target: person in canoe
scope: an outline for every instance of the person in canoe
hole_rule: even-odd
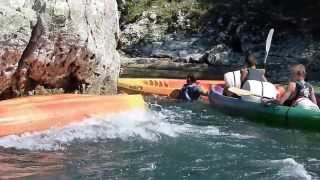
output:
[[[302,107],[300,108],[319,110],[319,107],[318,107],[314,89],[312,85],[305,81],[306,73],[306,69],[304,65],[300,64],[292,66],[291,71],[291,79],[288,85],[287,91],[279,101],[280,104],[285,105],[296,107]]]
[[[186,84],[182,87],[180,95],[180,98],[183,100],[191,102],[194,101],[198,100],[201,95],[208,96],[208,92],[205,92],[197,82],[196,78],[191,74],[189,74],[186,79]]]
[[[245,64],[246,64],[245,68],[241,69],[241,81],[242,85],[248,80],[254,80],[258,81],[267,82],[267,78],[265,76],[265,70],[263,69],[258,69],[256,68],[257,64],[257,60],[255,56],[251,54],[246,57]]]
[[[263,69],[257,69],[257,60],[255,56],[251,54],[252,55],[247,55],[246,59],[245,60],[245,67],[241,69],[238,71],[226,73],[224,76],[225,84],[224,91],[224,95],[228,96],[239,97],[233,92],[229,92],[229,88],[233,87],[238,88],[244,88],[244,87],[248,81],[253,81],[251,80],[262,82],[268,82],[266,77],[265,76],[265,70]]]

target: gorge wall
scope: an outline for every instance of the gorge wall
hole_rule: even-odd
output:
[[[52,89],[61,92],[74,92],[79,91],[83,93],[107,94],[116,92],[116,88],[120,65],[119,55],[116,49],[118,39],[119,25],[117,6],[116,0],[0,0],[0,98],[5,98],[23,95],[31,95],[37,92],[39,88],[45,91]]]
[[[134,63],[149,62],[151,58],[156,58],[160,61],[166,61],[170,66],[179,66],[184,67],[188,64],[194,67],[201,64],[196,72],[201,71],[205,64],[209,70],[208,74],[214,73],[218,74],[239,68],[244,62],[244,56],[249,53],[254,53],[262,63],[265,53],[265,41],[270,28],[275,28],[274,38],[268,60],[268,75],[273,81],[284,82],[288,80],[289,72],[289,66],[296,63],[303,63],[308,67],[309,79],[319,80],[320,74],[320,13],[319,15],[320,5],[319,1],[313,0],[302,1],[296,0],[285,0],[281,1],[273,0],[156,0],[152,1],[144,0],[119,0],[120,9],[122,13],[120,26],[122,31],[121,42],[121,48],[125,55],[123,62]],[[164,69],[164,63],[157,63]],[[180,70],[178,67],[173,70]],[[158,67],[149,65],[148,67]]]

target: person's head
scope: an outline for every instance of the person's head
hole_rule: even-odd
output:
[[[294,81],[300,80],[304,80],[306,76],[306,69],[304,65],[302,64],[296,64],[298,65],[293,65],[291,68],[291,76],[292,80],[296,80]]]
[[[247,66],[247,67],[251,68],[249,67],[255,67],[257,65],[257,61],[255,56],[252,54],[249,55],[248,54],[245,60],[245,62]]]
[[[193,74],[188,74],[186,80],[188,85],[189,84],[196,83],[197,80],[196,79]]]

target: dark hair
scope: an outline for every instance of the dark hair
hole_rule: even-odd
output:
[[[187,78],[187,83],[196,83],[197,80],[196,79],[194,75],[192,74],[188,74],[186,80]]]
[[[251,55],[247,55],[245,61],[248,65],[250,67],[255,66],[257,63],[256,57],[254,55],[250,54]]]

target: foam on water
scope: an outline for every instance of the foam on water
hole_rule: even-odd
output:
[[[168,122],[177,115],[174,115],[165,111],[157,112],[133,111],[131,112],[122,113],[115,115],[107,116],[101,119],[89,119],[81,123],[73,124],[63,128],[55,129],[50,129],[46,131],[34,133],[26,133],[20,136],[14,135],[4,137],[0,139],[0,146],[7,148],[27,149],[32,150],[56,150],[63,149],[75,140],[82,140],[97,141],[100,139],[114,139],[118,138],[125,141],[129,141],[135,138],[141,138],[150,141],[159,141],[163,136],[176,137],[182,134],[211,135],[219,135],[219,129],[213,126],[197,126],[188,124]]]
[[[177,137],[181,135],[186,135],[195,137],[204,136],[216,136],[221,135],[233,138],[242,139],[249,139],[253,137],[249,136],[238,134],[220,132],[218,128],[214,126],[199,126],[186,123],[181,120],[192,115],[193,111],[182,111],[170,110],[161,108],[159,111],[133,111],[114,115],[110,115],[100,119],[90,119],[86,120],[81,123],[73,124],[63,128],[53,128],[46,131],[34,133],[26,133],[20,136],[14,135],[0,138],[0,146],[7,148],[12,148],[34,150],[61,150],[68,146],[71,142],[76,140],[93,141],[98,141],[102,139],[120,139],[124,141],[129,141],[138,138],[149,141],[158,141],[164,137]]]
[[[229,135],[235,138],[240,139],[246,140],[244,139],[252,139],[257,137],[250,135],[245,135],[237,133],[232,133]]]
[[[312,177],[307,171],[302,164],[297,163],[294,159],[290,158],[286,158],[288,159],[278,160],[272,160],[270,161],[271,165],[275,166],[275,167],[279,168],[277,175],[281,177],[280,178],[306,180],[311,180],[312,178]]]

